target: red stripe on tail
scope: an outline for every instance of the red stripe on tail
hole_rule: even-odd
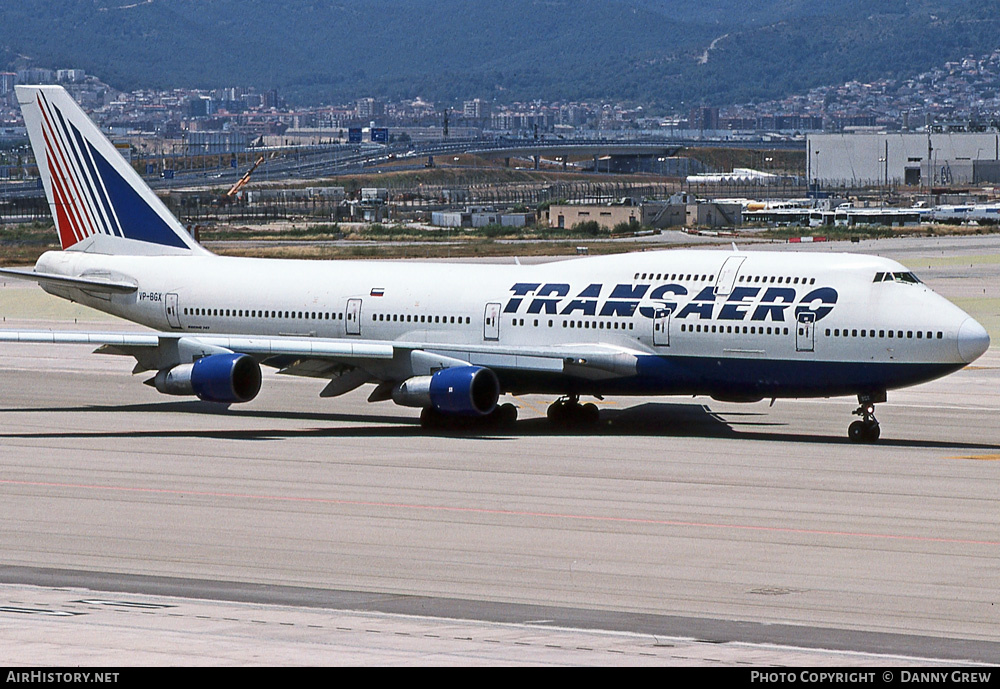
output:
[[[55,202],[56,220],[57,229],[59,234],[61,245],[64,250],[75,244],[79,241],[74,235],[73,226],[66,212],[66,206],[61,187],[57,180],[52,178],[53,198]]]
[[[65,172],[57,165],[60,175],[63,179],[64,191],[64,196],[70,205],[69,210],[74,219],[74,225],[78,230],[79,239],[82,239],[93,234],[93,223],[91,219],[83,197],[73,175],[73,169],[64,152],[52,123],[49,119],[44,106],[39,102],[39,109],[42,115],[44,125],[42,129],[50,155],[50,159],[55,158],[51,154],[53,150],[58,154],[58,161],[61,161]]]

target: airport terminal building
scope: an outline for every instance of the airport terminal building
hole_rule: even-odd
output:
[[[884,185],[919,187],[974,184],[1000,182],[1000,133],[993,131],[980,133],[954,132],[932,133],[867,133],[813,134],[807,135],[807,178],[814,183],[845,186]]]

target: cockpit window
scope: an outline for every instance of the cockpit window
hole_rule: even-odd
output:
[[[913,272],[879,272],[875,274],[874,282],[893,281],[902,283],[913,284],[920,284],[921,282]]]

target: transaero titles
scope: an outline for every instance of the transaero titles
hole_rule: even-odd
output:
[[[735,287],[730,294],[718,299],[715,286],[706,286],[690,299],[688,288],[678,284],[659,285],[651,290],[648,284],[616,284],[608,290],[600,283],[591,284],[582,289],[574,289],[567,283],[516,283],[509,289],[513,294],[505,306],[504,313],[513,313],[615,317],[631,317],[637,312],[647,318],[657,318],[667,311],[679,319],[689,318],[740,321],[744,320],[781,322],[798,319],[800,312],[815,313],[815,321],[819,321],[832,311],[838,299],[838,292],[830,287],[814,288],[799,297],[799,291],[791,287]],[[795,318],[786,318],[785,311],[794,305]]]

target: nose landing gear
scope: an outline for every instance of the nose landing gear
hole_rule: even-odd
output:
[[[874,443],[880,436],[880,427],[878,422],[874,415],[874,403],[862,401],[861,406],[852,413],[862,417],[862,419],[851,423],[848,430],[848,436],[852,442],[859,442]]]

